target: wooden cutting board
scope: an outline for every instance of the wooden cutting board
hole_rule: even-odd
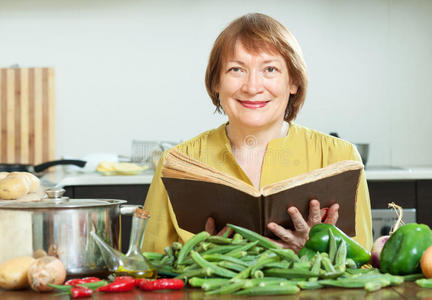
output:
[[[0,71],[0,163],[10,163],[37,164],[55,159],[55,104],[54,81],[54,70],[51,68],[2,68]]]

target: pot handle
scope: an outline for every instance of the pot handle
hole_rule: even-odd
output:
[[[133,215],[137,208],[142,208],[142,205],[124,205],[120,206],[120,214],[123,215]]]

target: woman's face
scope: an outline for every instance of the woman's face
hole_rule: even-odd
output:
[[[279,124],[283,121],[290,94],[295,94],[297,91],[297,86],[291,84],[286,63],[283,57],[279,54],[263,52],[257,54],[253,54],[247,51],[240,42],[237,42],[233,56],[228,58],[222,69],[220,77],[220,82],[216,89],[219,94],[220,103],[224,111],[227,115],[229,119],[230,125],[257,129]]]

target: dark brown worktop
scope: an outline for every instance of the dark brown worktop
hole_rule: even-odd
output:
[[[340,300],[347,299],[351,300],[362,299],[432,299],[432,289],[420,288],[414,283],[408,282],[400,286],[387,288],[374,292],[369,293],[362,289],[347,289],[327,288],[316,290],[303,290],[297,294],[293,295],[275,296],[261,296],[251,297],[254,299],[272,299],[276,300],[283,299],[309,300],[318,299],[325,299]],[[146,292],[135,290],[131,292],[112,294],[108,294],[96,293],[93,297],[83,298],[81,299],[110,300],[191,300],[207,298],[216,299],[243,299],[248,298],[243,296],[233,296],[229,295],[205,296],[203,292],[199,289],[187,288],[181,291],[159,292]],[[70,297],[66,295],[56,295],[56,293],[37,293],[29,290],[21,291],[6,291],[0,289],[0,300],[22,300],[26,299],[45,300],[66,300]]]

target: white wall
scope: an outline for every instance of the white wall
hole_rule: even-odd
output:
[[[85,0],[0,0],[0,66],[5,67],[17,63],[22,67],[50,66],[56,69],[56,139],[58,155],[81,156],[87,153],[106,151],[129,155],[131,139],[160,140],[185,140],[203,131],[217,126],[226,119],[222,116],[213,114],[213,107],[205,91],[204,74],[209,52],[216,36],[234,18],[249,12],[260,12],[268,14],[279,20],[293,32],[303,48],[310,75],[310,87],[306,103],[297,122],[324,132],[338,131],[340,136],[353,142],[371,142],[370,165],[432,165],[432,90],[430,82],[432,71],[432,1],[425,0],[313,1],[231,1],[227,0],[209,1]]]

